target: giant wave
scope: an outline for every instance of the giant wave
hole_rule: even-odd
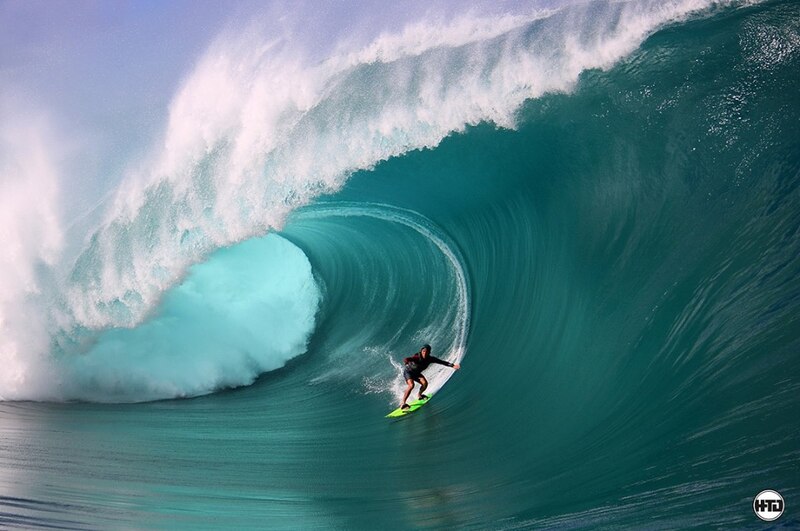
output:
[[[280,228],[293,210],[342,187],[352,173],[412,150],[436,146],[444,137],[481,121],[514,128],[521,103],[548,93],[571,90],[583,70],[610,67],[659,27],[710,5],[702,0],[665,2],[599,2],[497,15],[475,12],[444,21],[422,19],[409,24],[401,32],[380,34],[365,43],[334,42],[328,54],[312,53],[290,40],[265,36],[255,24],[250,31],[222,34],[197,63],[172,100],[162,136],[147,155],[129,162],[120,182],[88,218],[67,216],[61,195],[74,184],[58,172],[65,156],[52,147],[61,145],[46,118],[37,119],[6,103],[2,151],[2,194],[6,250],[2,263],[3,291],[0,300],[0,354],[7,369],[0,378],[0,396],[16,399],[67,399],[81,397],[81,381],[104,379],[100,362],[86,345],[110,336],[129,337],[153,315],[163,311],[165,293],[187,276],[187,269],[219,249]],[[119,376],[112,387],[138,389],[149,376],[156,380],[166,364],[180,365],[181,353],[139,357],[134,350],[120,356],[138,364],[135,379]],[[247,362],[217,365],[210,359],[197,360],[225,374],[215,380],[226,385],[246,384],[253,378]],[[139,399],[195,394],[195,386],[189,381]],[[61,364],[80,366],[80,371],[63,371]]]

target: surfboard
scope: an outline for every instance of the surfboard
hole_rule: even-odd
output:
[[[409,403],[409,409],[403,409],[399,408],[386,415],[386,418],[402,417],[411,413],[415,411],[421,407],[425,404],[431,399],[432,395],[428,395],[427,399],[419,399]]]

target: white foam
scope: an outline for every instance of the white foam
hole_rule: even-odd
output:
[[[436,48],[454,48],[495,38],[552,14],[555,10],[537,10],[527,15],[503,15],[488,17],[471,12],[457,17],[452,20],[420,21],[409,24],[398,33],[382,33],[364,48],[353,51],[344,50],[329,59],[328,63],[338,69],[376,62],[389,63],[402,58],[417,56]]]

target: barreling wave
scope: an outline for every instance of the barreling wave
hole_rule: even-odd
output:
[[[348,293],[341,287],[340,274],[330,270],[325,272],[324,281],[331,298],[348,308],[349,322],[357,324],[359,330],[339,330],[343,337],[334,341],[327,356],[337,375],[353,373],[362,378],[363,387],[367,392],[387,393],[393,400],[402,394],[401,367],[398,360],[404,356],[399,348],[418,348],[423,342],[433,344],[437,356],[459,364],[465,356],[470,322],[470,286],[465,262],[458,247],[444,231],[429,219],[414,211],[385,204],[340,202],[324,202],[295,211],[291,217],[287,232],[305,243],[304,247],[314,250],[320,247],[320,238],[329,239],[328,226],[321,226],[316,222],[346,221],[356,218],[368,218],[382,223],[367,226],[339,242],[335,251],[319,261],[320,269],[347,260],[346,274],[358,276],[360,287],[345,282]],[[452,375],[452,371],[432,366],[428,376],[430,393],[436,393]],[[385,223],[410,229],[422,242],[393,239]],[[387,362],[365,368],[361,359],[349,351],[354,348],[367,350],[372,358]],[[393,320],[389,336],[383,337],[380,330],[382,320],[378,316],[390,316],[394,319],[403,315],[404,321]],[[370,250],[370,256],[380,258],[378,267],[371,267],[361,251],[364,247]],[[381,249],[369,241],[387,239],[391,244]],[[342,315],[334,315],[335,327],[342,328]],[[408,258],[414,254],[420,263],[412,266]],[[372,296],[354,293],[358,291],[372,292]],[[386,291],[387,286],[396,286],[399,293],[393,290]],[[324,371],[316,380],[324,379],[328,376]],[[418,344],[409,343],[408,338],[413,338]],[[410,301],[399,305],[401,298]]]
[[[21,151],[5,136],[1,147],[4,191],[17,189],[25,171],[47,176],[47,193],[34,198],[44,215],[27,221],[24,229],[12,224],[7,247],[21,250],[3,257],[4,290],[0,299],[0,358],[11,369],[0,376],[0,395],[14,399],[71,398],[77,381],[103,379],[85,346],[117,330],[134,329],[159,312],[167,290],[185,278],[190,265],[206,259],[217,249],[282,228],[290,212],[324,194],[339,191],[353,173],[409,151],[434,147],[448,135],[483,121],[514,128],[519,107],[525,101],[548,93],[571,90],[583,70],[610,67],[662,25],[719,3],[696,0],[664,2],[597,2],[511,15],[468,14],[448,21],[419,21],[394,34],[385,33],[354,50],[340,43],[320,62],[291,40],[265,37],[257,31],[222,35],[199,61],[173,99],[162,138],[148,157],[131,163],[124,179],[107,204],[103,222],[85,236],[85,242],[64,244],[65,230],[61,228],[58,189],[69,185],[45,169],[20,164]],[[29,198],[16,202],[19,194],[3,193],[0,211],[36,212]],[[54,359],[66,359],[81,355],[81,377],[63,373]],[[160,394],[182,396],[185,388]],[[140,380],[149,378],[145,368]]]
[[[173,126],[207,112],[180,133],[171,170],[153,173],[166,149],[139,163],[98,229],[63,233],[64,170],[54,121],[0,121],[3,179],[16,170],[26,184],[0,179],[2,250],[0,391],[8,398],[119,402],[204,394],[226,387],[247,387],[181,403],[134,405],[1,403],[0,520],[13,525],[95,528],[203,526],[301,528],[749,528],[758,524],[752,497],[766,487],[800,500],[797,409],[800,405],[800,114],[800,2],[773,1],[701,15],[656,32],[609,70],[583,70],[572,92],[532,96],[512,113],[521,81],[539,79],[502,58],[564,58],[583,45],[587,65],[602,63],[603,39],[636,32],[635,12],[656,20],[677,4],[588,3],[524,17],[518,11],[501,25],[438,22],[428,14],[421,24],[302,57],[293,41],[276,40],[249,64],[256,36],[220,39],[175,101],[199,89],[215,72],[252,105],[205,85],[220,107],[173,108]],[[397,362],[428,342],[437,356],[464,362],[429,407],[399,423],[384,420],[399,383]],[[286,59],[276,93],[274,125],[260,126],[257,79],[280,56]],[[472,119],[486,120],[427,148],[407,152]],[[789,506],[778,525],[800,527]],[[511,130],[488,122],[507,111]],[[318,83],[303,94],[301,81],[315,73]],[[216,52],[220,69],[201,67]]]

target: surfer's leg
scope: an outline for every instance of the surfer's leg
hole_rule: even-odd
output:
[[[420,376],[420,379],[421,387],[419,391],[419,397],[417,398],[421,399],[425,396],[424,393],[428,385],[428,383],[424,376]]]
[[[407,382],[407,389],[406,389],[403,397],[401,403],[401,407],[407,404],[407,400],[414,386],[414,381],[410,378],[406,380]]]

